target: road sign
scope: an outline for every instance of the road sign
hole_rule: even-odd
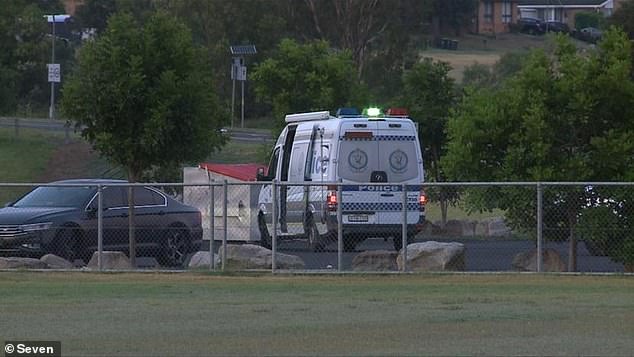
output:
[[[57,82],[57,83],[61,82],[61,71],[60,64],[47,64],[48,72],[48,82]]]
[[[236,78],[239,81],[246,81],[247,77],[247,67],[245,66],[241,66],[237,69]]]

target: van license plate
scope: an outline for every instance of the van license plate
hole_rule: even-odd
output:
[[[368,222],[368,215],[348,215],[348,221],[351,222]]]

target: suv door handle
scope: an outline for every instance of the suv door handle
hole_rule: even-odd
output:
[[[383,197],[392,197],[395,195],[391,193],[384,193],[380,195]]]

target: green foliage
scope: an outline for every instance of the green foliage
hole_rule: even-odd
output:
[[[158,167],[172,167],[185,163],[204,159],[211,151],[219,147],[224,141],[218,130],[226,120],[226,114],[220,109],[211,90],[210,77],[200,52],[193,44],[189,30],[170,15],[159,12],[151,16],[141,27],[129,14],[113,15],[105,32],[94,41],[86,44],[80,53],[77,70],[68,81],[63,91],[62,108],[67,115],[75,121],[83,136],[105,157],[113,163],[127,168],[129,179],[133,181],[140,178],[143,172]]]
[[[466,67],[463,73],[462,85],[465,86],[482,87],[491,85],[493,79],[493,75],[491,72],[491,67],[487,65],[478,63],[477,62]]]
[[[448,127],[449,143],[443,166],[451,179],[469,181],[599,181],[626,180],[632,178],[634,162],[634,114],[630,109],[634,104],[634,84],[630,78],[632,70],[631,44],[622,32],[612,29],[607,31],[597,50],[585,54],[579,53],[569,39],[563,36],[558,37],[555,52],[549,55],[541,51],[533,51],[522,70],[499,89],[469,90],[459,107],[449,119]],[[580,210],[587,205],[588,191],[579,188],[544,194],[545,216],[552,220],[545,225],[573,230]],[[532,229],[535,220],[525,212],[534,212],[529,200],[523,204],[514,188],[488,193],[472,202],[477,209],[501,208],[509,213],[507,217],[514,227]]]
[[[592,27],[601,29],[605,27],[606,23],[606,20],[603,14],[599,12],[588,11],[586,12],[579,12],[575,14],[575,28],[578,30],[588,27]]]
[[[272,106],[275,119],[273,125],[279,129],[283,126],[284,114],[310,111],[325,110],[332,110],[345,105],[350,105],[356,84],[353,63],[348,51],[336,52],[330,49],[328,43],[324,41],[316,41],[302,45],[293,40],[285,39],[279,45],[278,52],[272,57],[257,65],[253,71],[252,80],[258,99]]]
[[[499,60],[492,66],[488,66],[483,64],[475,63],[465,68],[462,84],[464,86],[471,86],[475,87],[488,86],[499,87],[508,78],[520,71],[523,65],[526,53],[516,52],[507,52],[501,56]]]
[[[49,93],[46,72],[46,63],[50,62],[51,57],[50,38],[45,37],[49,31],[46,20],[42,15],[61,12],[62,5],[57,1],[37,2],[22,0],[3,2],[3,9],[0,13],[0,84],[0,113],[13,114],[18,108],[46,103]],[[57,49],[56,62],[62,63],[62,70],[66,70],[65,61],[70,55],[63,56],[64,45],[62,41],[57,41]]]
[[[621,27],[624,31],[628,35],[630,39],[634,39],[634,0],[624,0],[620,1],[620,5],[612,15],[609,19],[609,24]]]

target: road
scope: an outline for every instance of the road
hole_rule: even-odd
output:
[[[16,122],[16,118],[19,128],[37,129],[41,130],[56,131],[62,131],[66,130],[66,123],[61,120],[38,119],[26,118],[0,117],[0,127],[15,128]],[[268,132],[260,130],[238,129],[227,129],[231,139],[232,140],[243,142],[272,142],[273,140],[272,136]]]

